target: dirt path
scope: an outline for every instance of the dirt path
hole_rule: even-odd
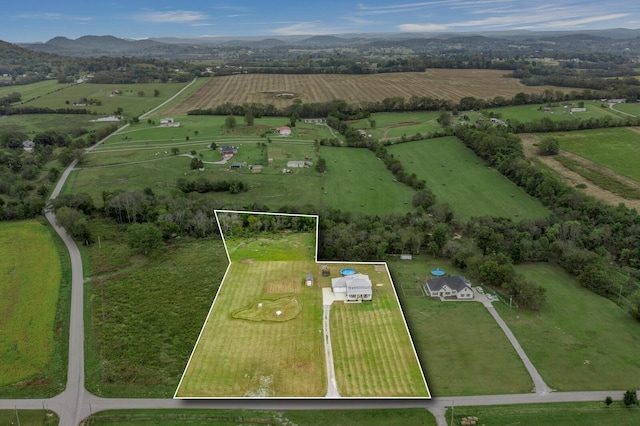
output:
[[[564,182],[571,186],[583,184],[587,187],[579,190],[608,204],[616,206],[621,202],[629,208],[634,208],[640,212],[640,200],[629,200],[619,196],[598,186],[589,180],[574,172],[566,168],[551,156],[542,156],[538,155],[536,145],[539,141],[539,137],[532,134],[520,134],[522,140],[524,153],[527,158],[535,158],[557,173],[562,178]],[[562,150],[560,154],[592,169],[596,169],[601,173],[614,178],[622,182],[626,185],[640,190],[640,183],[626,177],[619,175],[614,172],[575,154]]]

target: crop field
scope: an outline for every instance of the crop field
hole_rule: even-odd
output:
[[[88,109],[99,114],[112,115],[119,107],[124,110],[124,114],[131,116],[137,116],[153,108],[169,98],[185,86],[185,83],[153,83],[131,84],[92,84],[85,83],[73,85],[60,85],[59,90],[53,90],[49,93],[42,95],[24,104],[28,106],[56,108],[69,108]],[[72,105],[82,103],[83,98],[98,100],[102,105]],[[159,90],[159,96],[154,96],[154,90]],[[120,94],[112,94],[117,90]],[[144,91],[144,96],[138,93]]]
[[[606,106],[602,107],[600,102],[593,102],[585,101],[586,112],[577,112],[571,113],[570,108],[578,106],[577,103],[571,104],[566,108],[559,106],[551,107],[551,111],[544,111],[543,108],[548,108],[548,104],[535,104],[514,106],[488,109],[487,111],[500,114],[501,120],[516,120],[520,122],[528,122],[545,118],[554,121],[563,121],[586,120],[593,118],[601,118],[607,116],[618,118],[620,116]]]
[[[373,265],[356,265],[357,272],[368,275],[373,284],[373,301],[359,304],[347,304],[339,301],[332,304],[330,318],[331,337],[336,378],[339,392],[344,397],[430,397],[409,333],[404,320],[393,285],[386,270],[380,270]],[[331,269],[340,270],[344,267],[355,267],[351,264],[340,265],[331,265]]]
[[[530,392],[533,387],[533,383],[522,362],[498,325],[482,304],[475,302],[449,303],[431,299],[413,292],[399,292],[401,304],[415,345],[433,395],[449,396],[522,393]],[[446,261],[424,256],[414,256],[413,260],[408,261],[395,258],[387,260],[396,287],[412,288],[419,284],[423,285],[430,276],[429,271],[433,268],[443,268],[449,275],[464,274]],[[443,324],[447,324],[446,332],[433,332]],[[494,377],[502,377],[493,381]]]
[[[455,406],[453,418],[455,425],[459,425],[464,417],[473,416],[478,417],[478,424],[502,426],[523,425],[553,425],[576,426],[604,426],[631,425],[640,423],[640,409],[626,407],[620,402],[622,395],[611,394],[614,402],[611,406],[607,406],[604,401],[596,402],[582,402],[508,405],[464,407]],[[451,419],[451,408],[446,413],[446,419]]]
[[[255,102],[272,104],[279,108],[290,105],[294,99],[300,99],[304,103],[324,102],[336,99],[342,99],[349,103],[358,103],[370,101],[381,101],[385,98],[401,96],[408,99],[414,96],[428,96],[435,98],[457,100],[467,96],[486,99],[502,96],[509,98],[519,92],[538,93],[552,87],[547,86],[529,87],[523,85],[516,79],[504,77],[505,71],[489,70],[431,69],[424,72],[417,72],[359,75],[320,74],[316,75],[290,74],[247,74],[210,78],[208,82],[176,106],[167,110],[167,114],[183,114],[190,110],[211,108],[228,102],[238,104]],[[277,96],[284,93],[293,94],[293,99]]]
[[[56,310],[62,276],[61,265],[52,237],[46,227],[34,221],[0,223],[0,273],[3,277],[0,281],[0,366],[0,386],[26,379],[40,372],[49,363],[54,352],[54,324],[56,317]]]
[[[565,150],[581,156],[619,174],[640,182],[640,169],[637,164],[640,157],[640,128],[610,128],[608,129],[598,129],[561,133],[556,133],[548,135],[557,138],[560,143],[560,147]]]
[[[418,133],[425,134],[443,129],[436,121],[439,114],[435,112],[402,112],[400,113],[373,113],[369,119],[356,120],[350,123],[355,129],[363,129],[374,138],[382,141],[398,139],[404,135],[408,136],[412,136]],[[375,121],[375,128],[371,127],[370,120]]]
[[[177,397],[322,397],[326,391],[326,385],[323,342],[320,331],[322,306],[321,295],[317,288],[304,286],[303,280],[306,274],[316,269],[314,261],[246,261],[232,263],[205,324],[176,393]],[[277,321],[275,309],[270,313],[273,318],[261,321],[254,321],[233,317],[233,313],[245,311],[257,304],[288,295],[297,297],[302,305],[302,309],[297,316],[287,321]],[[289,315],[285,309],[283,316]]]
[[[466,219],[476,216],[487,215],[520,219],[524,218],[533,219],[543,217],[549,213],[539,201],[527,194],[495,170],[488,167],[455,137],[445,137],[395,145],[388,148],[389,152],[401,161],[406,171],[417,174],[418,178],[426,180],[428,186],[436,196],[436,202],[449,204],[457,214]]]
[[[548,264],[516,265],[516,270],[547,289],[547,301],[539,312],[520,310],[510,313],[509,308],[501,304],[494,304],[548,385],[558,391],[567,391],[640,388],[640,366],[637,361],[637,354],[640,349],[640,325],[624,310],[611,301],[580,287],[575,279],[558,267]]]
[[[90,267],[90,281],[85,284],[85,304],[86,386],[92,393],[106,397],[172,397],[228,262],[220,237],[194,240],[187,238],[176,241],[148,256],[132,255],[126,240],[126,228],[94,220],[92,229],[102,242],[86,248]]]

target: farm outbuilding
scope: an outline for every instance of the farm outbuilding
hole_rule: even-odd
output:
[[[290,136],[292,133],[291,128],[288,126],[281,126],[276,129],[279,135],[284,136]]]
[[[313,284],[313,274],[310,273],[306,275],[305,280],[305,285],[308,286],[312,286]]]

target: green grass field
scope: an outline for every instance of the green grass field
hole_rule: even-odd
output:
[[[217,238],[192,240],[187,238],[176,240],[148,257],[132,255],[126,241],[126,233],[122,227],[95,221],[92,225],[96,236],[100,236],[102,242],[85,249],[85,259],[89,266],[85,273],[90,279],[85,288],[86,387],[95,394],[107,397],[171,397],[174,392],[225,270],[227,259],[221,240]]]
[[[286,236],[286,238],[276,239],[256,237],[232,238],[225,235],[225,243],[232,262],[240,262],[246,259],[252,259],[255,261],[268,261],[313,260],[315,256],[315,234],[309,233],[294,233]]]
[[[20,93],[22,98],[21,103],[47,94],[71,85],[67,84],[58,84],[57,80],[44,80],[26,85],[20,85],[16,86],[12,85],[0,87],[0,97],[4,97],[11,93],[16,92]]]
[[[436,420],[427,410],[419,408],[411,409],[378,409],[344,410],[339,409],[323,410],[293,410],[287,411],[245,410],[129,410],[116,410],[100,412],[90,417],[90,424],[97,426],[101,425],[118,426],[147,425],[176,426],[187,424],[195,426],[205,425],[228,426],[235,426],[239,424],[303,425],[308,426],[324,426],[330,424],[334,426],[382,426],[393,425],[420,426],[436,426]]]
[[[455,137],[445,137],[390,146],[388,151],[401,161],[406,172],[415,173],[421,179],[426,180],[428,187],[436,194],[436,203],[448,203],[456,214],[466,219],[476,216],[487,215],[517,219],[534,219],[546,216],[548,212],[539,201],[528,195],[495,170],[488,167]]]
[[[400,112],[396,113],[373,113],[369,119],[364,119],[350,122],[350,125],[355,128],[364,130],[375,138],[382,141],[399,139],[403,135],[412,136],[418,133],[425,134],[443,129],[436,121],[438,117],[439,113],[435,112]],[[375,128],[371,127],[370,120],[375,121]]]
[[[59,90],[53,90],[49,93],[43,94],[24,104],[27,106],[56,108],[69,108],[88,109],[101,115],[112,115],[119,107],[124,110],[124,114],[131,117],[140,115],[158,105],[179,91],[187,83],[151,83],[129,84],[94,84],[85,83],[73,85],[60,85]],[[74,103],[80,102],[83,98],[99,100],[102,105],[73,106]],[[160,92],[159,96],[154,96],[154,89]],[[139,96],[138,91],[144,92],[144,96]],[[117,90],[120,94],[111,94]]]
[[[631,425],[640,423],[640,408],[627,408],[620,402],[616,402],[609,407],[603,402],[577,402],[575,403],[557,403],[487,406],[465,407],[454,407],[453,420],[455,425],[459,425],[464,417],[473,416],[478,417],[478,424],[502,426],[525,425],[552,425],[575,426],[608,426]],[[445,417],[449,423],[451,417],[451,409],[449,409]],[[614,400],[621,400],[623,395],[611,395]]]
[[[215,301],[176,393],[177,397],[318,397],[325,395],[326,387],[322,334],[318,333],[321,328],[321,316],[322,308],[321,295],[317,288],[304,286],[303,280],[307,273],[316,269],[314,261],[248,261],[232,263]],[[259,303],[264,299],[278,295],[297,295],[304,307],[297,317],[284,322],[274,321],[249,321],[233,318],[230,314]]]
[[[544,111],[542,108],[549,106],[546,104],[534,104],[505,107],[488,109],[487,111],[500,114],[503,121],[510,120],[516,120],[520,122],[528,122],[545,118],[555,121],[568,121],[587,120],[591,118],[601,118],[605,116],[612,116],[617,118],[618,114],[606,107],[602,107],[600,101],[594,102],[586,101],[584,106],[587,110],[584,112],[578,112],[570,113],[570,108],[574,107],[578,107],[576,100],[572,105],[567,108],[560,106],[551,107],[551,111]]]
[[[52,360],[56,345],[55,334],[56,309],[61,286],[62,274],[61,262],[51,234],[46,227],[36,221],[0,222],[0,273],[4,277],[0,281],[0,362],[0,386],[23,381],[27,382],[30,377],[38,375]]]
[[[622,104],[617,104],[613,106],[614,111],[615,110],[620,111],[636,116],[640,116],[640,103],[626,103]]]
[[[256,130],[253,135],[244,130],[229,134],[222,128],[224,117],[175,117],[183,126],[179,128],[159,128],[155,125],[143,123],[133,127],[107,141],[94,152],[86,155],[78,171],[72,174],[64,189],[68,193],[88,193],[99,205],[103,189],[143,189],[148,187],[158,194],[169,194],[174,188],[178,178],[194,179],[202,175],[210,180],[229,179],[241,180],[249,186],[249,191],[237,194],[219,193],[214,195],[221,205],[239,208],[258,203],[275,210],[288,205],[338,208],[347,211],[371,214],[404,213],[412,209],[411,202],[413,191],[404,185],[393,181],[393,177],[371,151],[361,149],[321,147],[319,155],[327,160],[328,173],[322,176],[312,168],[291,168],[292,173],[283,174],[282,170],[290,160],[307,160],[314,164],[317,160],[313,140],[268,136],[272,141],[260,136],[264,131],[282,123],[279,118],[265,118],[256,120],[256,125],[264,126],[263,130]],[[218,146],[231,145],[238,147],[238,152],[230,162],[265,165],[261,174],[252,174],[248,167],[230,171],[229,164],[205,164],[205,172],[190,170],[190,158],[180,155],[193,150],[206,162],[221,161],[220,152],[207,148],[214,141]],[[305,132],[306,137],[318,136],[317,132],[326,131],[326,127],[303,125],[296,127],[299,133]],[[179,155],[171,154],[174,147],[179,149]],[[273,158],[273,164],[269,166],[266,158]]]
[[[548,385],[558,391],[594,390],[640,388],[640,364],[637,359],[637,354],[640,349],[640,325],[621,308],[611,301],[578,286],[575,279],[558,267],[548,264],[517,265],[516,270],[547,289],[547,301],[539,312],[516,310],[510,313],[508,306],[498,303],[494,305],[517,338],[525,351]]]
[[[559,140],[561,148],[578,155],[620,174],[640,182],[640,169],[637,165],[640,157],[640,133],[629,128],[610,128],[608,129],[598,129],[561,133],[545,134],[555,137]]]
[[[36,426],[51,426],[58,425],[59,421],[58,417],[54,412],[42,410],[18,410],[17,415],[15,410],[0,410],[0,424],[5,425]]]
[[[438,267],[444,269],[449,275],[464,274],[448,262],[424,256],[414,256],[413,260],[408,261],[392,258],[388,262],[414,342],[432,394],[439,397],[446,396],[522,393],[530,392],[533,387],[532,381],[520,359],[502,331],[483,305],[476,302],[443,302],[426,297],[417,287],[423,285],[429,277],[429,270]]]
[[[96,130],[106,127],[114,123],[107,123],[93,122],[97,116],[82,114],[26,114],[24,115],[13,115],[4,117],[0,122],[0,126],[5,130],[14,130],[23,132],[32,137],[36,134],[46,130],[54,130],[62,132],[67,132],[72,129],[78,129],[82,128],[89,131]]]
[[[355,265],[356,272],[368,275],[373,284],[373,292],[372,301],[359,304],[347,304],[339,301],[332,304],[330,316],[330,326],[336,379],[339,392],[344,397],[430,397],[429,393],[409,334],[391,281],[386,270],[380,270],[373,265]],[[346,267],[355,267],[351,264],[332,264],[330,269],[338,271]],[[329,277],[319,277],[319,283],[327,287],[331,285]]]

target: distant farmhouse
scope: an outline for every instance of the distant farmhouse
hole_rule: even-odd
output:
[[[364,274],[354,274],[331,279],[332,290],[337,298],[343,298],[347,301],[372,301],[372,284],[368,276]]]
[[[173,118],[164,118],[160,120],[160,126],[163,127],[180,127],[180,123],[175,121]]]
[[[323,118],[307,118],[309,119],[304,119],[304,123],[307,124],[323,125],[325,121],[325,119]]]
[[[471,282],[463,276],[450,276],[448,277],[439,277],[428,280],[425,286],[425,290],[430,297],[445,299],[474,299],[474,294]]]
[[[293,160],[287,162],[287,168],[307,168],[312,166],[313,164],[312,162],[308,161]]]
[[[217,149],[221,150],[220,151],[223,159],[227,160],[234,156],[238,152],[238,148],[234,146],[224,146]]]
[[[35,142],[34,142],[31,140],[26,140],[22,142],[22,146],[24,150],[24,151],[32,153],[35,147]]]
[[[279,127],[276,129],[279,135],[284,136],[290,136],[292,133],[291,128],[288,126],[281,126],[283,127]]]

